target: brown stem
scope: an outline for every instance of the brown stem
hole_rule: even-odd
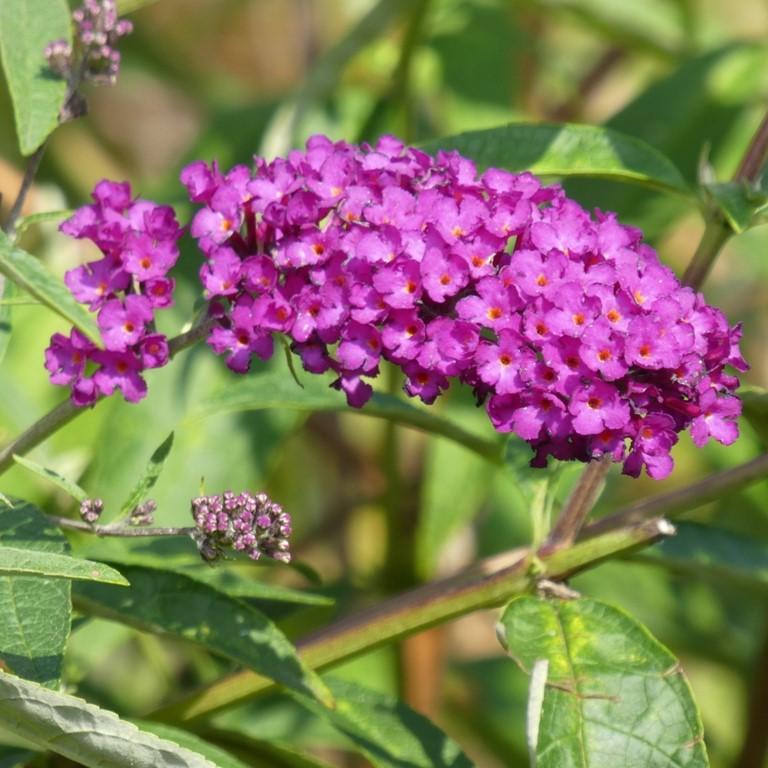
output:
[[[743,181],[749,183],[754,183],[759,177],[760,173],[768,155],[768,114],[767,112],[753,137],[747,150],[733,178],[734,181]]]
[[[571,545],[575,540],[584,523],[585,519],[596,503],[602,490],[612,462],[612,457],[607,455],[598,460],[591,461],[584,470],[571,493],[547,539],[539,550],[540,556]]]
[[[11,239],[14,235],[17,221],[20,216],[28,193],[32,185],[47,146],[47,139],[40,146],[28,159],[24,175],[16,198],[10,211],[4,227],[4,231]]]
[[[92,524],[83,521],[55,515],[47,515],[48,519],[56,525],[63,528],[96,535],[101,537],[105,536],[118,537],[150,537],[173,536],[191,536],[196,529],[192,527],[135,527]]]

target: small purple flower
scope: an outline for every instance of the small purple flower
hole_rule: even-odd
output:
[[[628,405],[621,398],[617,389],[609,384],[597,381],[575,391],[572,396],[568,408],[573,417],[573,428],[580,435],[596,435],[607,429],[619,429],[627,426],[630,415]]]

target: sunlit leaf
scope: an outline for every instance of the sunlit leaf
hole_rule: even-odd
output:
[[[547,674],[534,755],[536,768],[560,768],[567,765],[576,768],[646,768],[651,765],[705,768],[708,764],[700,717],[686,679],[676,658],[640,624],[620,610],[593,600],[549,601],[523,596],[512,601],[505,610],[499,626],[499,635],[512,657],[528,675],[540,659],[548,662]]]
[[[52,691],[38,684],[0,672],[0,721],[13,724],[16,735],[46,749],[90,768],[157,768],[162,765],[177,768],[217,768],[216,763],[177,744],[141,730],[133,724],[119,718],[115,713],[107,711],[76,697]]]
[[[89,498],[87,493],[78,485],[74,482],[69,480],[53,470],[42,466],[22,456],[14,455],[13,459],[16,463],[46,480],[54,484],[77,501],[82,502]]]
[[[598,177],[639,184],[684,195],[691,195],[690,190],[675,165],[663,154],[641,140],[604,127],[573,124],[547,124],[513,123],[501,127],[475,131],[429,141],[420,147],[433,154],[439,150],[457,150],[477,163],[480,168],[499,167],[514,171],[528,171],[543,176],[572,177]]]
[[[118,571],[102,563],[49,552],[40,552],[33,550],[7,546],[0,544],[0,574],[7,576],[32,576],[92,581],[118,585],[127,585],[127,582]]]
[[[0,54],[13,105],[20,150],[25,156],[34,152],[57,126],[59,111],[65,98],[66,86],[65,80],[54,75],[48,68],[44,53],[47,44],[58,39],[72,40],[69,10],[66,0],[1,0],[0,5]]]
[[[34,576],[0,576],[0,659],[3,668],[20,676],[53,687],[58,684],[61,673],[63,655],[69,633],[71,608],[69,580]],[[30,555],[66,555],[69,547],[60,530],[35,507],[25,502],[16,502],[12,507],[0,503],[0,546],[31,551]]]
[[[7,235],[0,231],[0,272],[29,294],[76,327],[94,342],[100,345],[101,339],[97,326],[93,318],[73,297],[62,281],[52,275],[39,260],[14,245]]]

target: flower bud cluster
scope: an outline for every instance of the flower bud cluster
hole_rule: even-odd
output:
[[[83,5],[72,12],[75,25],[74,46],[62,39],[54,41],[45,48],[45,55],[51,69],[61,77],[71,78],[74,73],[97,84],[113,85],[117,79],[120,63],[120,54],[116,47],[118,40],[131,32],[134,28],[130,21],[118,18],[117,8],[115,0],[84,0]]]
[[[148,387],[141,374],[144,369],[163,367],[170,357],[166,335],[154,331],[154,311],[172,305],[173,280],[166,276],[179,256],[177,241],[182,233],[172,208],[141,199],[132,199],[130,184],[101,181],[93,191],[94,203],[80,208],[59,227],[61,231],[73,237],[91,239],[102,251],[102,258],[66,272],[65,282],[76,299],[97,314],[97,322],[103,342],[103,348],[98,347],[75,328],[68,335],[54,334],[45,353],[45,364],[52,383],[71,387],[71,397],[74,405],[91,406],[101,395],[109,395],[119,388],[127,402],[137,402],[145,396]]]
[[[98,522],[104,510],[104,504],[102,499],[98,498],[89,498],[83,500],[80,505],[79,513],[81,518],[83,521],[92,525]]]
[[[498,431],[515,433],[534,447],[533,465],[545,465],[548,456],[586,461],[608,454],[628,473],[665,477],[672,469],[670,450],[681,430],[689,429],[697,446],[713,437],[726,445],[736,438],[740,401],[732,395],[739,383],[724,368],[747,369],[738,349],[740,331],[663,266],[637,230],[620,224],[612,214],[586,212],[557,186],[543,187],[534,176],[490,169],[479,177],[472,162],[456,153],[439,152],[435,158],[386,136],[374,146],[355,146],[316,135],[300,150],[270,162],[256,157],[253,169],[239,165],[226,173],[198,161],[181,172],[191,200],[201,205],[190,228],[207,258],[200,274],[206,295],[217,307],[219,321],[207,341],[235,372],[247,372],[253,355],[267,359],[273,351],[272,333],[288,335],[306,370],[319,374],[332,369],[351,406],[363,406],[373,391],[365,379],[377,376],[382,359],[403,369],[406,392],[430,404],[455,378],[471,386]]]
[[[199,497],[192,500],[191,509],[197,532],[196,537],[201,554],[207,560],[216,560],[228,549],[246,553],[251,559],[258,560],[262,555],[287,563],[291,558],[288,538],[292,532],[290,515],[284,511],[280,505],[271,501],[265,493],[253,495],[247,492],[237,494],[227,492],[223,494]]]

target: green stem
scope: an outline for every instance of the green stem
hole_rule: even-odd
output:
[[[309,636],[297,644],[302,659],[313,669],[326,669],[377,647],[479,609],[499,606],[516,596],[532,590],[541,578],[561,580],[614,556],[645,546],[673,533],[674,529],[667,521],[657,518],[611,532],[539,558],[526,549],[518,549],[482,562],[465,573],[416,588],[359,613],[343,619]],[[273,682],[250,671],[242,671],[214,683],[201,691],[152,715],[153,719],[175,722],[197,720],[245,700],[274,686]]]
[[[50,521],[59,527],[95,535],[101,537],[107,536],[112,537],[123,537],[128,538],[141,537],[190,536],[195,532],[196,528],[192,527],[158,527],[140,526],[136,527],[130,526],[109,524],[105,525],[93,524],[80,520],[54,515],[45,515]]]
[[[0,451],[0,476],[13,465],[13,455],[23,456],[57,431],[89,409],[76,406],[68,399],[55,407],[37,421]],[[205,337],[212,326],[212,320],[206,319],[188,331],[169,340],[169,351],[171,357]]]

